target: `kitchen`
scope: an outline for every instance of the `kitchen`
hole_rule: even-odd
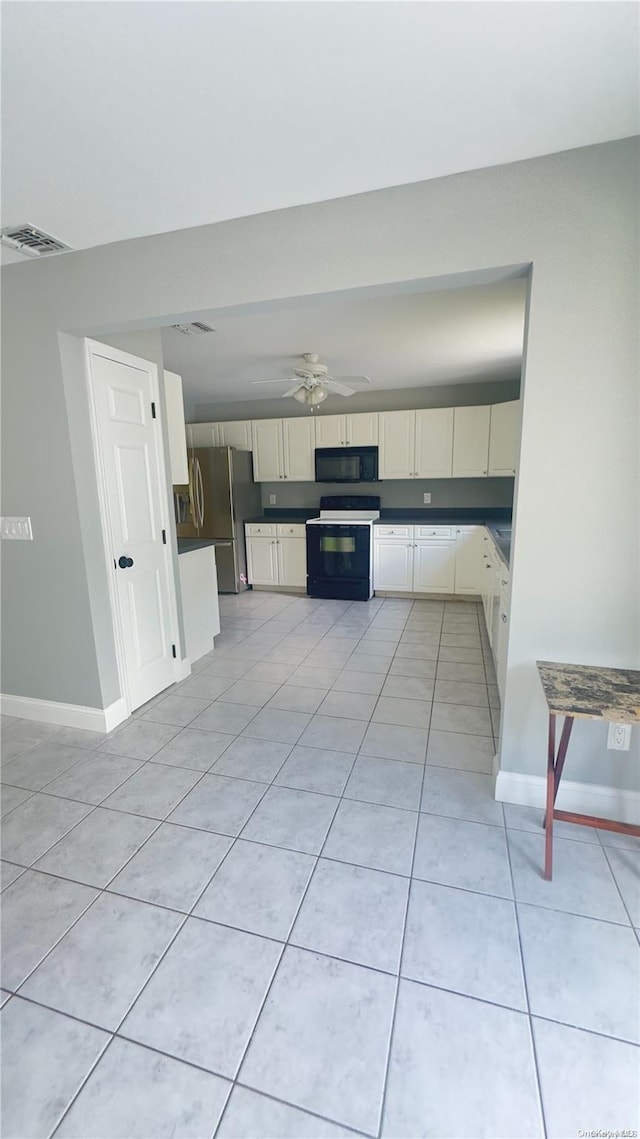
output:
[[[214,579],[221,593],[239,593],[248,588],[363,601],[374,596],[482,601],[488,641],[487,659],[498,700],[504,689],[509,602],[509,554],[514,483],[520,432],[519,388],[524,320],[524,280],[489,286],[319,306],[311,313],[282,312],[236,320],[232,328],[207,336],[205,320],[183,337],[185,326],[163,332],[165,358],[176,371],[165,373],[187,654],[193,660],[210,651],[219,628]],[[336,345],[330,357],[313,353],[271,361],[273,343],[298,338],[296,319],[308,336]],[[324,360],[363,360],[375,376],[332,376]],[[234,395],[242,385],[244,401],[209,403],[226,368]],[[256,400],[250,385],[274,383],[279,398]],[[439,383],[456,365],[460,357],[461,383]],[[477,375],[471,384],[469,362],[475,349]],[[416,367],[416,343],[423,347],[420,372]],[[340,398],[351,387],[348,409]],[[393,375],[397,386],[379,387]],[[183,411],[182,383],[190,415]],[[409,377],[416,386],[396,387]],[[441,362],[448,349],[448,372]],[[263,345],[265,360],[255,365]],[[296,397],[282,405],[281,396]]]

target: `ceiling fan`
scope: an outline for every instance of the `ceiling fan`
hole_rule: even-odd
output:
[[[304,364],[294,369],[294,375],[280,379],[252,381],[253,384],[291,383],[295,385],[282,394],[283,398],[292,397],[302,403],[309,403],[312,407],[322,402],[333,392],[346,397],[355,394],[356,388],[348,386],[353,383],[370,384],[372,380],[367,376],[342,376],[336,377],[329,375],[327,366],[319,362],[319,355],[315,353],[304,353],[301,358]]]

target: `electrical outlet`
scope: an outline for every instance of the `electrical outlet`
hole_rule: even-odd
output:
[[[611,722],[608,727],[607,748],[613,750],[627,751],[630,747],[631,733],[631,724]]]
[[[431,493],[429,492],[424,492],[423,495],[423,500],[424,504],[430,504],[431,502]]]
[[[3,539],[26,540],[33,540],[33,537],[30,517],[3,517],[0,521],[0,534]]]
[[[269,497],[269,504],[272,505],[276,505],[276,495],[274,494],[270,494]]]

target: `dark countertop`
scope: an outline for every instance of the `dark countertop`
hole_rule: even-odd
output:
[[[382,509],[379,521],[373,525],[385,525],[402,522],[409,525],[421,525],[430,523],[449,526],[476,525],[485,525],[490,532],[496,547],[506,566],[510,565],[511,530],[512,508],[427,508],[396,508]],[[283,510],[266,508],[262,515],[244,519],[248,523],[303,523],[308,519],[319,516],[319,508],[310,508]]]
[[[208,538],[183,538],[177,537],[177,547],[179,555],[195,551],[204,548],[214,546],[231,546],[231,540],[223,540]]]

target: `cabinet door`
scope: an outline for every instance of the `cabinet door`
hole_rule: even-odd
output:
[[[286,419],[282,421],[283,435],[284,469],[284,477],[292,481],[314,481],[315,422],[313,417]]]
[[[435,408],[415,411],[415,471],[418,478],[435,478],[450,477],[452,473],[453,433],[454,410],[450,408]]]
[[[514,476],[516,469],[516,460],[520,422],[520,404],[518,400],[491,406],[489,457],[489,476]]]
[[[246,540],[247,558],[247,568],[249,584],[260,585],[273,586],[278,584],[278,561],[277,554],[278,546],[275,538],[261,537],[251,537]]]
[[[418,592],[441,593],[453,593],[455,580],[455,540],[433,539],[428,541],[416,543],[414,551],[414,562],[413,591]]]
[[[455,545],[455,594],[472,594],[476,595],[481,593],[483,568],[483,544],[482,540],[483,528],[479,527],[463,527],[457,529]]]
[[[411,591],[413,574],[413,543],[394,540],[374,539],[374,559],[373,582],[374,590],[391,591]]]
[[[220,446],[230,446],[240,449],[250,451],[252,448],[252,440],[251,421],[231,421],[219,424],[220,442]]]
[[[217,436],[217,424],[209,423],[192,423],[187,426],[187,442],[190,447],[212,447],[218,445]]]
[[[188,483],[188,472],[187,449],[182,384],[182,378],[175,373],[164,371],[164,385],[171,481],[173,485],[183,485]]]
[[[361,413],[346,416],[346,446],[373,446],[378,445],[379,438],[378,429],[378,413]]]
[[[454,413],[453,464],[452,473],[454,477],[486,477],[488,470],[489,433],[491,407],[487,406],[479,406],[455,408]]]
[[[252,421],[252,432],[254,481],[275,481],[284,477],[282,445],[282,420],[278,419]]]
[[[346,417],[342,415],[321,415],[314,419],[315,425],[315,446],[319,448],[326,447],[335,447],[346,446]]]
[[[306,539],[294,537],[278,538],[277,546],[278,568],[278,585],[305,588],[307,575],[306,562]]]
[[[384,479],[408,479],[414,476],[414,450],[415,410],[407,411],[381,412],[378,417],[379,429],[379,478]]]

